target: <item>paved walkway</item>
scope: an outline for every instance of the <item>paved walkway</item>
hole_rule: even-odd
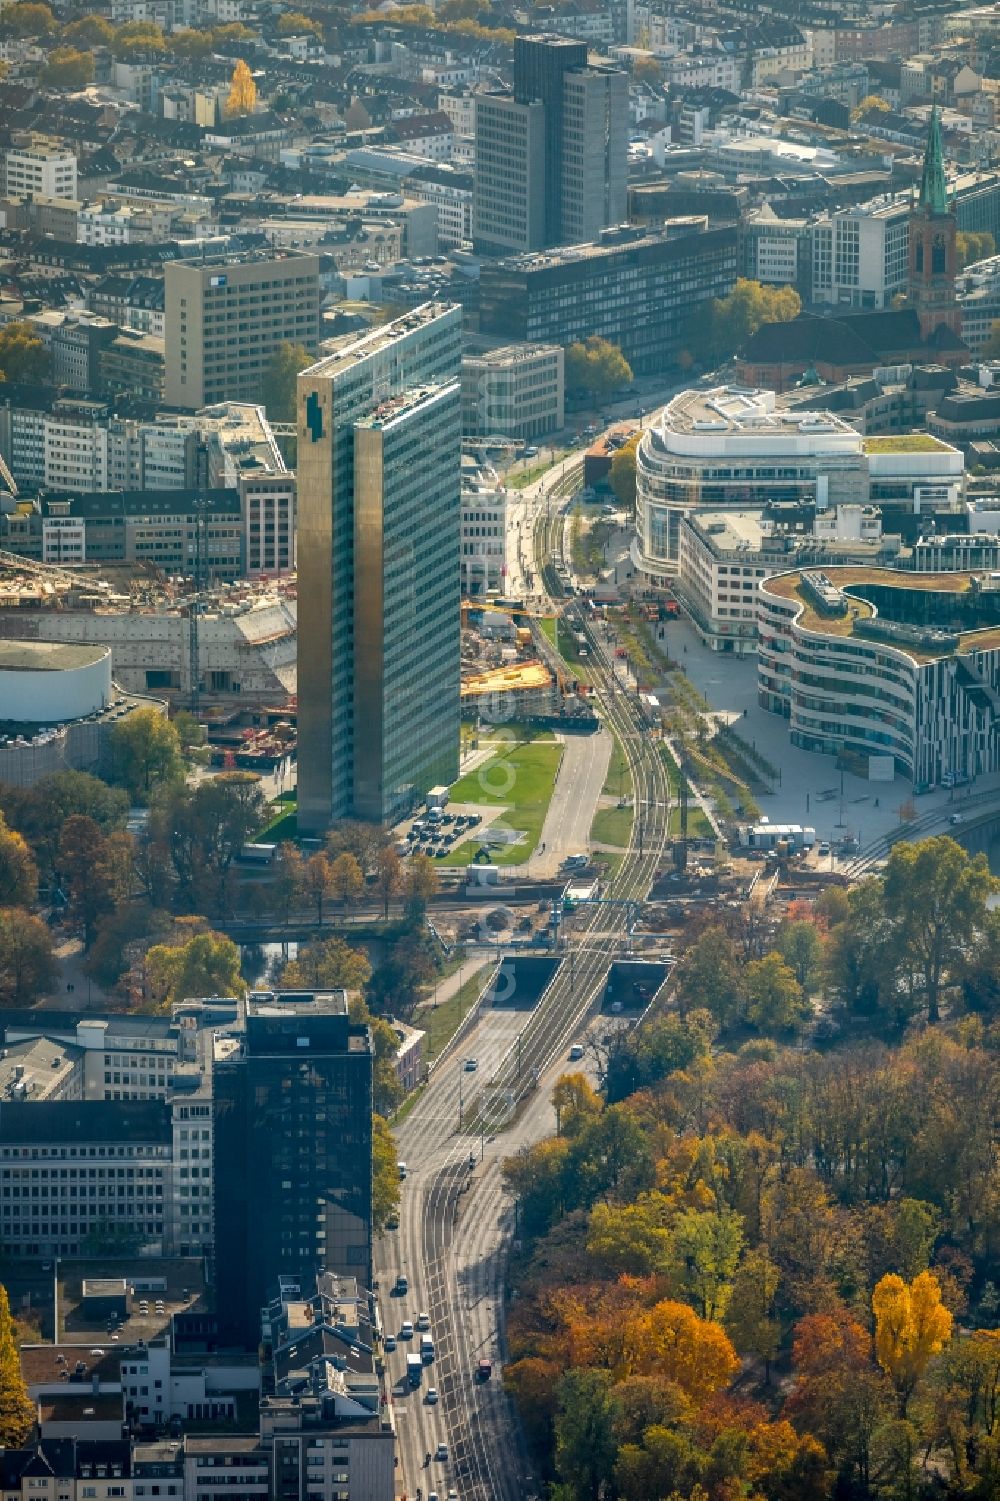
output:
[[[903,813],[912,802],[919,817],[935,811],[940,815],[940,829],[948,828],[951,814],[962,807],[963,793],[995,791],[1000,804],[1000,773],[977,779],[974,788],[936,791],[913,799],[910,780],[898,774],[893,782],[875,783],[838,769],[834,756],[805,751],[791,744],[787,721],[762,709],[757,702],[757,655],[741,657],[715,652],[704,646],[687,619],[668,624],[665,642],[672,658],[680,663],[692,682],[716,710],[724,711],[739,735],[780,771],[780,782],[772,794],[756,793],[761,812],[773,823],[797,823],[814,826],[819,840],[835,840],[851,833],[864,847],[900,828]]]

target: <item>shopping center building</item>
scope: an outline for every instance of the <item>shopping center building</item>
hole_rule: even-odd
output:
[[[952,785],[1000,769],[1000,579],[994,574],[907,574],[874,567],[839,567],[822,571],[803,569],[777,574],[761,582],[758,595],[758,698],[763,707],[788,719],[792,743],[803,748],[832,754],[846,750],[867,758],[892,758],[895,770],[911,778],[916,790]]]
[[[818,513],[839,506],[878,504],[890,531],[893,514],[956,509],[964,496],[964,464],[960,451],[925,433],[867,439],[832,412],[784,409],[773,391],[722,386],[711,390],[687,389],[673,398],[643,437],[637,452],[637,565],[652,581],[675,578],[680,566],[682,520],[696,508],[745,510],[756,507],[814,506]]]

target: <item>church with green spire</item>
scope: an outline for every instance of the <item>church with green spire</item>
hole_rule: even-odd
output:
[[[926,340],[938,330],[948,330],[961,338],[961,310],[957,300],[955,284],[957,269],[957,224],[953,205],[948,196],[938,111],[936,105],[932,110],[918,198],[910,215],[908,301],[918,314],[922,338]]]

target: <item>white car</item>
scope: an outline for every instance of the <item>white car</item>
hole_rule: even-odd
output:
[[[427,1404],[432,1405],[437,1404],[439,1399],[438,1390],[434,1387],[429,1387],[427,1390],[425,1400]]]
[[[412,1321],[408,1320],[404,1320],[400,1325],[399,1338],[404,1339],[412,1339],[414,1332],[414,1327]]]
[[[583,1058],[584,1054],[584,1047],[580,1044],[574,1044],[569,1051],[569,1057],[570,1061],[577,1061]]]
[[[428,1331],[430,1328],[430,1322],[428,1313],[422,1310],[418,1315],[416,1322],[416,1328],[421,1331]]]
[[[397,1342],[395,1336],[387,1334],[384,1340],[384,1348],[387,1353],[390,1353],[396,1350],[397,1346]]]
[[[435,1460],[443,1462],[447,1462],[449,1455],[448,1443],[442,1441],[438,1443],[435,1455]]]

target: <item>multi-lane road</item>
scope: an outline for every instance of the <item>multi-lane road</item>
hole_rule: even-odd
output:
[[[549,1100],[551,1086],[565,1067],[569,1047],[581,1038],[597,1012],[608,968],[619,948],[631,902],[645,898],[662,858],[667,838],[668,781],[644,704],[613,682],[613,659],[604,638],[585,626],[589,649],[588,664],[602,718],[619,740],[629,762],[636,802],[646,809],[623,856],[615,884],[615,904],[582,908],[560,968],[530,1012],[490,1007],[435,1068],[430,1086],[397,1131],[398,1156],[407,1164],[398,1229],[383,1236],[376,1253],[385,1330],[396,1335],[403,1321],[429,1314],[436,1359],[425,1368],[421,1388],[407,1388],[406,1354],[418,1350],[418,1334],[387,1356],[398,1420],[397,1497],[458,1496],[463,1501],[523,1501],[534,1489],[515,1412],[503,1386],[503,1263],[515,1213],[502,1185],[502,1159],[550,1133],[555,1123]],[[548,558],[562,551],[564,527],[560,505],[580,480],[574,465],[555,484],[555,502],[537,513],[534,528],[538,573],[557,608],[563,590]],[[475,1369],[483,1355],[493,1360],[492,1378],[478,1382]],[[409,1289],[402,1298],[390,1292],[399,1273],[405,1273]],[[423,1463],[446,1443],[449,1457]],[[440,1396],[433,1406],[425,1398],[432,1384]]]

